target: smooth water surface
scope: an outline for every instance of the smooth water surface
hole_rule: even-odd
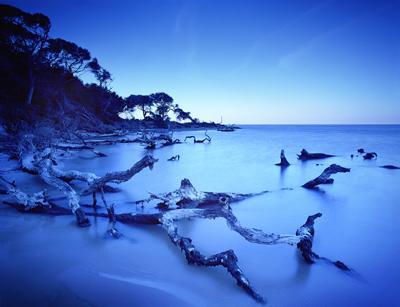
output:
[[[271,192],[231,206],[243,226],[258,228],[268,232],[293,234],[309,215],[320,212],[324,215],[317,220],[314,251],[333,260],[341,260],[355,270],[357,274],[347,274],[325,263],[305,264],[294,247],[286,245],[267,246],[252,244],[230,230],[222,219],[210,220],[188,220],[180,223],[180,234],[191,237],[201,253],[208,255],[233,248],[239,257],[239,264],[256,289],[267,299],[270,306],[400,306],[400,300],[397,291],[397,281],[400,274],[400,265],[397,259],[400,251],[398,235],[400,231],[400,170],[389,170],[377,167],[386,164],[400,165],[400,126],[244,126],[241,130],[231,133],[207,131],[212,138],[211,144],[198,144],[186,143],[156,150],[152,154],[159,160],[151,171],[146,169],[128,182],[120,185],[121,193],[107,195],[108,201],[115,203],[119,212],[146,212],[152,209],[131,204],[136,200],[146,198],[149,192],[167,192],[178,188],[181,179],[188,178],[199,191],[254,192],[266,190]],[[189,266],[180,251],[171,243],[163,230],[157,226],[136,226],[118,225],[118,229],[126,235],[123,239],[114,240],[104,235],[108,225],[105,220],[92,221],[92,227],[84,229],[77,228],[72,217],[50,217],[18,213],[5,206],[0,206],[0,306],[30,305],[51,306],[256,306],[255,301],[239,288],[223,268],[205,268]],[[109,154],[104,158],[93,158],[89,152],[68,157],[59,165],[63,168],[94,172],[100,176],[110,171],[127,169],[147,152],[138,144],[121,144],[114,146],[101,146],[97,149]],[[317,176],[333,162],[352,169],[350,173],[334,175],[335,184],[322,186],[320,191],[309,191],[299,186]],[[45,187],[38,178],[23,176],[9,171],[7,177],[16,178],[19,187],[34,192]],[[315,152],[323,152],[338,155],[330,159],[301,162],[296,157],[302,148]],[[366,161],[360,156],[350,157],[359,148],[378,153],[377,160]],[[273,164],[279,162],[280,149],[285,149],[287,158],[292,165],[283,170]],[[182,139],[187,135],[203,136],[204,131],[179,131],[173,135]],[[182,158],[177,162],[166,162],[167,158],[177,154]],[[90,203],[90,198],[83,198],[82,203]],[[50,195],[59,195],[50,189]]]

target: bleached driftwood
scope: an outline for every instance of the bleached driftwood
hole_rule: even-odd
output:
[[[283,244],[296,245],[306,262],[311,264],[319,260],[326,261],[345,271],[350,270],[345,264],[339,261],[334,262],[326,258],[318,256],[312,249],[312,243],[314,235],[314,220],[322,215],[319,213],[308,217],[306,223],[297,230],[295,235],[283,235],[263,232],[262,230],[243,227],[231,210],[230,203],[236,202],[251,197],[265,193],[266,192],[244,194],[230,193],[198,192],[188,179],[183,179],[180,188],[172,192],[158,195],[152,194],[150,199],[141,202],[147,203],[154,199],[170,204],[169,208],[162,212],[146,214],[121,213],[117,214],[112,210],[107,209],[108,213],[87,212],[85,215],[109,218],[112,226],[107,233],[118,238],[120,234],[115,227],[115,221],[128,224],[160,224],[166,231],[172,242],[183,251],[189,264],[211,267],[218,266],[223,266],[237,282],[238,286],[242,288],[258,302],[264,303],[265,299],[253,288],[248,279],[238,265],[238,259],[233,250],[229,250],[209,256],[205,256],[198,251],[190,238],[179,236],[177,221],[194,218],[205,218],[209,219],[224,218],[231,229],[235,231],[248,241],[253,243],[270,245],[275,244]],[[71,212],[63,208],[54,205],[39,212],[57,215],[71,214]],[[106,208],[114,208],[103,199]],[[176,209],[170,209],[174,205]]]
[[[338,173],[343,173],[350,172],[350,168],[346,168],[336,164],[332,164],[324,170],[321,174],[321,175],[310,181],[301,186],[308,189],[312,189],[316,187],[321,184],[332,184],[334,181],[334,179],[329,177],[332,175]]]
[[[205,138],[201,139],[197,139],[196,137],[192,135],[188,136],[185,137],[184,141],[185,143],[187,139],[193,139],[193,142],[196,143],[202,143],[206,142],[211,143],[211,138],[207,133],[207,131],[205,131],[204,134],[205,134]]]
[[[4,178],[5,177],[0,176],[0,185],[4,187],[7,194],[11,195],[15,198],[17,203],[20,207],[22,209],[27,211],[40,206],[45,207],[49,206],[47,198],[46,191],[41,191],[30,195],[22,191],[16,187],[15,182],[10,182]]]

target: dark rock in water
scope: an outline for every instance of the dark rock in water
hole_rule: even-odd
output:
[[[302,161],[318,159],[323,159],[331,157],[334,157],[334,155],[322,153],[309,153],[307,150],[303,149],[302,150],[299,156],[298,154],[298,159],[302,160]]]
[[[350,271],[350,268],[342,262],[340,261],[336,261],[335,260],[334,265],[337,267],[342,270],[346,271]]]
[[[369,152],[367,153],[362,157],[366,160],[370,160],[376,158],[377,158],[377,154],[374,152]]]
[[[400,167],[399,167],[392,165],[385,165],[383,166],[379,166],[382,168],[395,170],[393,169],[400,169]]]
[[[275,164],[275,165],[283,167],[286,167],[290,165],[290,164],[286,158],[284,152],[284,151],[282,148],[280,155],[280,161],[281,159],[280,163]]]
[[[179,154],[174,156],[173,156],[166,160],[169,161],[176,161],[180,160],[180,155]]]
[[[83,227],[89,227],[91,225],[89,220],[85,215],[84,211],[80,208],[78,208],[75,212],[75,213],[77,220],[78,226]]]
[[[352,153],[350,157],[351,157],[352,160],[354,157],[354,155]]]
[[[363,148],[361,148],[357,150],[357,152],[362,154],[366,152],[365,151]]]

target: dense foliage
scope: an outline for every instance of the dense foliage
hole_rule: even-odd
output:
[[[131,112],[138,109],[145,120],[158,127],[165,127],[169,124],[171,114],[175,114],[176,119],[182,121],[194,121],[189,112],[186,112],[173,102],[173,98],[164,93],[156,93],[149,95],[132,95],[124,99],[110,89],[112,78],[111,73],[99,64],[98,60],[92,56],[88,50],[61,38],[51,38],[49,34],[51,29],[51,23],[48,17],[40,13],[30,14],[10,5],[0,5],[0,68],[1,72],[0,91],[0,105],[1,119],[6,126],[11,127],[18,123],[32,124],[43,120],[50,121],[55,127],[62,128],[66,126],[72,126],[76,129],[101,129],[109,125],[128,124],[117,115],[122,111]],[[98,84],[84,84],[78,75],[85,72],[93,74]]]

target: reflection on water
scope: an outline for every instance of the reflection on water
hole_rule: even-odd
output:
[[[154,156],[159,159],[153,170],[145,170],[123,185],[121,193],[107,195],[109,202],[114,202],[118,211],[149,211],[131,202],[148,197],[147,192],[164,192],[176,189],[182,178],[189,178],[196,188],[205,191],[255,192],[268,189],[270,193],[233,205],[233,210],[243,225],[273,232],[293,234],[309,215],[320,211],[324,216],[316,221],[315,250],[320,255],[345,262],[359,273],[366,283],[322,263],[311,266],[305,264],[299,256],[295,248],[285,245],[267,246],[251,244],[229,229],[223,219],[181,221],[179,230],[182,235],[193,237],[193,243],[206,255],[233,248],[239,257],[239,264],[259,292],[267,298],[271,306],[394,306],[400,304],[396,289],[400,266],[396,260],[399,253],[399,197],[400,171],[381,169],[376,166],[387,164],[400,165],[400,126],[253,126],[231,133],[208,131],[212,138],[212,144],[181,144],[153,151]],[[157,226],[117,226],[125,236],[122,240],[104,239],[108,221],[99,218],[89,229],[78,229],[69,217],[47,217],[24,215],[1,206],[0,215],[0,272],[1,276],[0,305],[21,304],[29,302],[33,305],[59,304],[79,306],[88,305],[157,305],[162,304],[180,306],[190,305],[209,306],[255,306],[255,302],[236,286],[234,282],[222,268],[202,268],[188,266],[181,252],[169,242],[167,235]],[[93,159],[83,153],[78,154],[86,159],[67,159],[59,165],[65,168],[104,174],[108,171],[125,169],[141,158],[146,150],[136,144],[122,144],[112,147],[99,147],[109,157]],[[351,173],[334,175],[335,184],[322,187],[320,191],[311,191],[300,188],[303,183],[317,176],[332,162],[351,168]],[[332,153],[338,156],[327,160],[300,162],[295,157],[303,147],[310,151]],[[365,161],[360,157],[349,158],[360,147],[378,153],[377,161]],[[20,185],[34,191],[43,186],[37,179],[29,177],[16,180]],[[276,166],[281,148],[285,150],[286,157],[292,165],[285,169]],[[181,160],[175,163],[167,162],[168,157],[180,154]],[[187,132],[177,132],[174,136],[183,139]],[[201,137],[202,131],[189,133]],[[82,201],[90,204],[91,198]]]

